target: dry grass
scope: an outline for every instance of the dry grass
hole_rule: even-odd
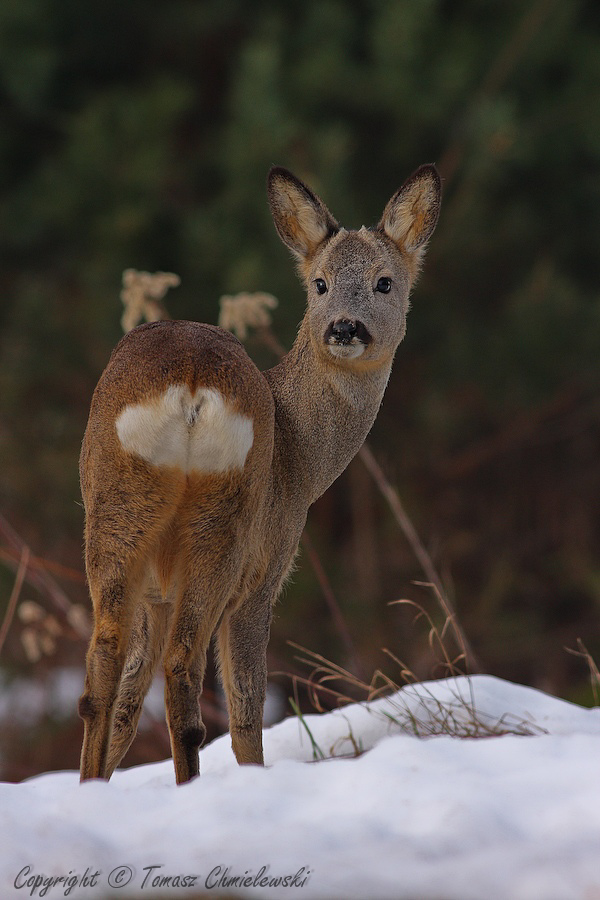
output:
[[[297,661],[312,669],[308,677],[290,675],[294,689],[294,699],[289,702],[314,745],[314,740],[301,713],[298,698],[298,685],[303,685],[316,712],[326,712],[333,706],[341,707],[356,702],[368,703],[385,698],[385,705],[379,705],[372,711],[376,715],[383,716],[402,732],[423,738],[445,735],[457,738],[486,738],[507,735],[531,736],[546,733],[531,721],[507,712],[497,718],[477,709],[472,678],[461,669],[465,658],[464,648],[456,655],[448,650],[448,634],[453,631],[455,639],[460,643],[460,632],[457,633],[452,613],[448,612],[440,628],[422,605],[412,600],[399,600],[392,603],[412,607],[416,613],[414,625],[424,624],[428,633],[428,641],[437,661],[436,668],[440,668],[447,679],[449,697],[441,701],[427,682],[421,683],[409,667],[388,648],[383,648],[383,652],[394,664],[396,674],[392,676],[377,668],[369,683],[321,655],[296,644],[289,642],[298,652]],[[358,755],[360,743],[356,736],[350,735]],[[327,758],[319,747],[314,760]],[[435,585],[429,585],[435,593]]]

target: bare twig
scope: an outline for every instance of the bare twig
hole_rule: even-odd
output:
[[[28,573],[42,570],[75,582],[85,584],[85,576],[82,571],[38,556],[31,555],[28,567]],[[17,567],[20,557],[18,552],[9,548],[0,547],[0,559]]]
[[[454,631],[459,639],[459,644],[465,655],[465,659],[468,669],[472,672],[479,670],[478,660],[467,638],[459,624],[454,607],[446,592],[429,554],[422,543],[409,517],[406,513],[397,492],[386,477],[383,471],[375,459],[369,445],[365,442],[358,455],[372,476],[378,488],[386,500],[391,511],[409,543],[426,576],[427,580],[432,586],[443,610],[451,619]]]
[[[24,546],[21,553],[21,557],[15,580],[0,631],[0,653],[11,625],[18,600],[26,574],[29,561],[30,553],[29,547]]]
[[[27,582],[42,594],[47,595],[52,602],[67,618],[71,626],[80,637],[86,640],[89,638],[89,630],[82,618],[72,614],[75,609],[81,609],[73,603],[45,567],[41,566],[37,568],[28,567],[26,575]],[[2,514],[0,514],[0,536],[4,538],[8,545],[18,552],[19,557],[26,547],[31,557],[31,551],[25,542]]]
[[[588,666],[591,686],[595,706],[600,706],[600,670],[590,653],[587,649],[582,640],[578,637],[577,642],[578,650],[574,650],[565,646],[566,651],[573,655],[584,659]]]
[[[361,674],[361,666],[352,637],[319,556],[306,529],[302,534],[301,543],[317,579],[336,628],[351,660],[354,670],[357,675]]]

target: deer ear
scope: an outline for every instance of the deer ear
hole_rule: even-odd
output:
[[[388,203],[377,227],[382,231],[403,250],[410,254],[423,255],[427,242],[434,230],[438,219],[441,200],[441,179],[434,165],[424,165],[408,178],[401,188],[394,194]]]
[[[339,230],[339,225],[329,212],[324,203],[301,181],[285,168],[273,167],[269,173],[267,187],[269,202],[274,223],[280,237],[285,245],[302,261],[312,256],[320,244]]]

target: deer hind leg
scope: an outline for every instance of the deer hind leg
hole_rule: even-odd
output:
[[[86,566],[94,613],[94,628],[86,660],[86,674],[84,691],[79,703],[79,713],[84,721],[84,738],[81,757],[81,780],[107,777],[107,764],[115,707],[130,640],[132,625],[138,604],[142,601],[147,582],[147,573],[161,537],[171,520],[185,485],[184,478],[165,477],[159,482],[143,473],[135,478],[133,473],[120,484],[113,482],[108,471],[105,476],[102,503],[92,497],[86,505]],[[105,502],[111,491],[119,494],[118,516],[114,510],[115,503]]]
[[[95,613],[95,625],[86,660],[86,675],[84,692],[79,702],[79,713],[84,721],[84,738],[81,757],[81,780],[106,777],[107,756],[112,727],[114,707],[124,666],[129,637],[132,608],[142,587],[142,578],[140,573],[137,578],[115,577],[96,584],[90,578],[90,585]]]
[[[135,736],[145,697],[150,687],[157,667],[162,657],[168,632],[168,625],[171,608],[169,603],[144,603],[138,607],[132,630],[127,656],[116,702],[112,735],[105,774],[108,779],[120,763],[132,743]]]
[[[232,747],[239,764],[255,763],[263,766],[262,727],[267,680],[266,650],[269,639],[273,592],[264,589],[251,596],[236,609],[225,617],[219,628],[218,644],[221,675],[227,699]]]
[[[235,549],[224,542],[219,553],[203,552],[199,549],[188,556],[195,561],[182,575],[180,592],[173,617],[173,622],[164,658],[165,680],[165,703],[177,784],[184,783],[199,774],[198,750],[205,738],[206,730],[201,718],[200,701],[206,664],[207,649],[216,626],[239,581],[239,568],[234,564]]]
[[[167,710],[167,718],[177,785],[183,783],[200,774],[198,752],[206,736],[206,730],[201,717],[200,700],[206,664],[206,648],[198,648],[194,653],[188,652],[181,643],[178,648],[173,647],[167,653],[165,661],[165,702]]]

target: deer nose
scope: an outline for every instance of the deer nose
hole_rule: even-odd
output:
[[[330,336],[336,343],[345,344],[349,344],[356,335],[358,330],[355,322],[345,319],[341,319],[334,322],[330,326]]]

